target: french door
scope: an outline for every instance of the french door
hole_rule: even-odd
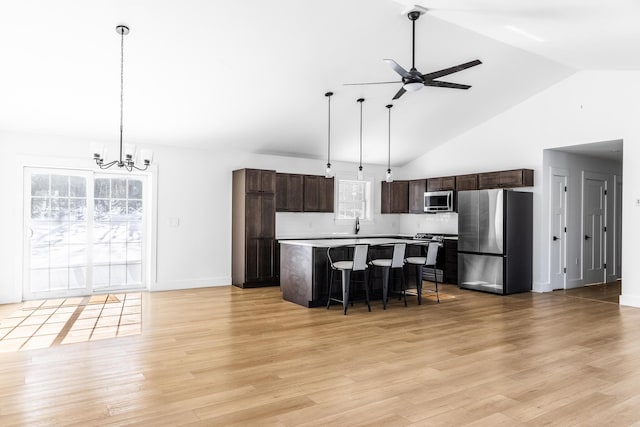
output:
[[[144,270],[145,237],[144,192],[146,176],[131,175],[100,174],[87,171],[35,168],[25,168],[25,227],[24,280],[23,299],[29,299],[87,295],[93,292],[108,292],[143,288],[145,283]]]

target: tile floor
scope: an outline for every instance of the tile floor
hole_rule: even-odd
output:
[[[10,352],[49,347],[53,345],[66,344],[139,334],[141,333],[141,293],[123,293],[73,298],[32,301],[25,302],[20,309],[0,321],[0,352]]]

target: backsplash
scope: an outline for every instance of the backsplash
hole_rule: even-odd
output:
[[[414,234],[420,232],[431,233],[454,234],[458,234],[458,214],[454,212],[446,212],[448,213],[426,214],[406,214],[401,216],[400,221],[400,227],[398,232],[402,234]]]
[[[355,228],[355,220],[335,220],[335,215],[332,213],[300,213],[276,212],[276,238],[283,238],[316,237],[335,234],[354,234]],[[400,220],[402,215],[379,215],[374,215],[374,219],[370,221],[360,220],[360,235],[383,234],[397,234],[400,228]]]

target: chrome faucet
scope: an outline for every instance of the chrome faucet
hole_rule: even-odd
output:
[[[360,217],[356,216],[355,223],[355,232],[356,236],[358,234],[360,230],[359,218]]]

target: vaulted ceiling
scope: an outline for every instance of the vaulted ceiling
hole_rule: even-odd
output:
[[[126,23],[132,30],[125,38],[124,93],[124,143],[228,149],[319,158],[325,157],[327,134],[326,90],[332,90],[332,160],[358,161],[359,107],[355,99],[365,97],[363,135],[365,163],[386,163],[387,151],[387,112],[384,108],[401,85],[347,86],[343,83],[396,80],[396,75],[381,59],[392,58],[408,69],[411,63],[411,26],[402,9],[416,3],[431,9],[416,25],[416,67],[425,73],[478,58],[483,64],[445,78],[449,81],[473,85],[469,91],[429,87],[396,100],[392,112],[392,164],[402,164],[445,142],[583,68],[638,69],[640,57],[631,54],[640,40],[640,32],[631,20],[640,10],[635,1],[588,2],[541,0],[441,0],[419,1],[365,0],[327,0],[320,2],[293,0],[247,0],[242,2],[195,0],[99,0],[11,0],[0,3],[0,130],[62,135],[87,140],[87,154],[93,141],[117,145],[119,128],[120,40],[114,26]]]

